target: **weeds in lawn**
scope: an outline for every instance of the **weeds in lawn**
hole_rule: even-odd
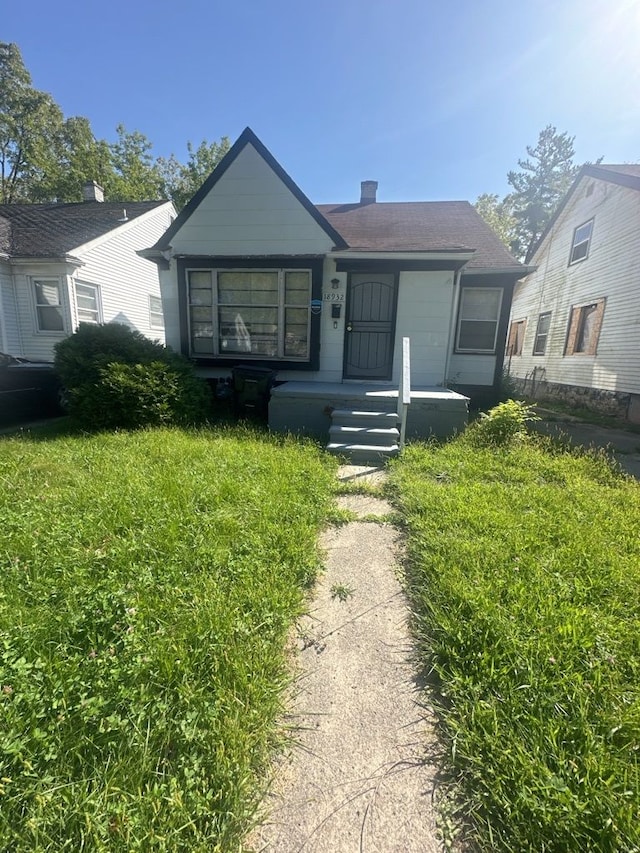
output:
[[[312,446],[260,436],[248,430],[188,433],[173,429],[57,439],[36,442],[21,438],[0,440],[0,560],[3,583],[0,592],[0,766],[0,833],[3,849],[14,851],[224,851],[236,849],[259,798],[261,769],[274,742],[274,723],[288,675],[283,647],[289,626],[300,611],[304,591],[320,565],[314,541],[330,505],[334,464]]]
[[[497,450],[479,447],[461,439],[441,448],[409,446],[402,460],[393,466],[392,489],[407,520],[409,535],[408,583],[425,670],[431,673],[440,716],[449,745],[451,766],[458,775],[466,809],[481,849],[508,851],[637,851],[640,847],[640,511],[639,484],[620,476],[605,454],[566,452],[547,442],[526,441]]]

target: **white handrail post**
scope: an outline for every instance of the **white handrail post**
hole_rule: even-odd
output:
[[[402,451],[405,443],[407,415],[411,399],[411,389],[410,348],[410,339],[407,337],[403,337],[402,344],[402,361],[398,394],[397,414],[400,424],[399,451]]]

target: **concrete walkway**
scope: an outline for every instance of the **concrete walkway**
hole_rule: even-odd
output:
[[[249,839],[249,850],[290,853],[433,853],[442,849],[437,839],[433,801],[435,769],[424,761],[435,741],[432,722],[422,705],[407,625],[408,609],[396,572],[401,545],[399,531],[382,521],[355,521],[325,532],[321,543],[326,553],[326,570],[320,578],[308,613],[299,626],[299,675],[288,721],[296,744],[276,768],[274,784],[265,804],[267,820]],[[338,500],[341,505],[369,519],[374,515],[384,517],[392,507],[376,497],[348,495]],[[346,465],[339,474],[346,480],[380,478],[382,473]]]
[[[583,421],[578,418],[538,408],[542,420],[535,425],[538,430],[554,437],[566,438],[573,444],[588,447],[602,448],[607,450],[626,472],[637,479],[640,479],[640,434],[630,431],[601,426]]]

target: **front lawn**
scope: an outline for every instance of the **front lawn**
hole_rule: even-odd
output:
[[[244,431],[186,433],[176,430],[149,431],[34,441],[22,438],[0,440],[0,832],[2,850],[21,851],[225,851],[236,850],[260,796],[260,773],[274,740],[274,725],[287,675],[284,646],[289,626],[301,607],[303,592],[317,570],[316,536],[329,508],[334,466],[314,446],[263,437]]]
[[[431,675],[452,769],[459,784],[461,810],[480,849],[507,851],[639,851],[640,838],[640,486],[615,474],[603,457],[552,452],[534,443],[499,449],[474,448],[463,439],[442,447],[411,447],[393,469],[393,488],[409,529],[409,583],[425,670]]]

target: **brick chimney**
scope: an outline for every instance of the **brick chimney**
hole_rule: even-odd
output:
[[[361,194],[360,203],[363,204],[376,203],[376,196],[378,185],[377,181],[368,180],[368,181],[361,181]]]
[[[84,184],[82,189],[83,197],[83,201],[88,202],[104,202],[104,189],[94,181],[89,181]]]

